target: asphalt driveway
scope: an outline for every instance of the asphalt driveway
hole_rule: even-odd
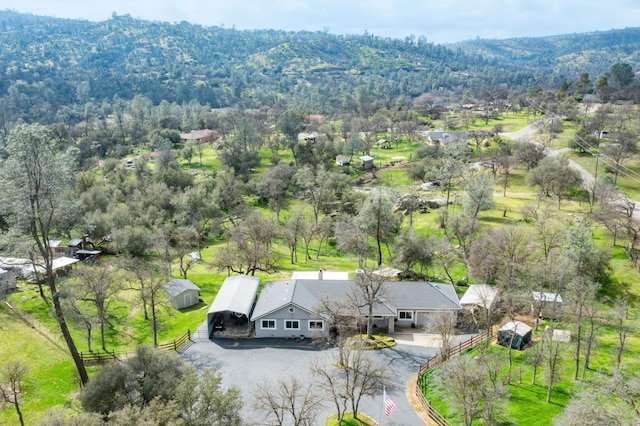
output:
[[[221,372],[223,379],[223,386],[235,386],[239,388],[244,398],[243,416],[246,424],[259,424],[263,419],[263,415],[251,409],[252,396],[257,384],[288,378],[293,375],[306,382],[313,380],[310,368],[311,363],[317,360],[328,365],[335,352],[335,348],[328,348],[310,340],[295,341],[290,339],[219,339],[211,340],[194,338],[195,343],[181,355],[186,362],[200,369],[215,367]],[[412,426],[425,424],[414,411],[406,397],[405,390],[408,381],[417,371],[420,365],[436,354],[437,348],[405,343],[398,339],[399,344],[393,348],[377,351],[372,351],[372,355],[388,366],[391,378],[387,386],[387,392],[398,407],[389,416],[384,418],[384,425],[403,425]],[[382,389],[376,398],[364,397],[359,410],[379,421],[382,414]],[[333,414],[332,407],[328,403],[318,418],[318,425],[322,424],[326,416]]]

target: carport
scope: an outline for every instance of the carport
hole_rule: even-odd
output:
[[[260,280],[259,278],[245,275],[239,275],[237,276],[227,277],[215,298],[207,314],[207,325],[209,337],[219,337],[248,336],[252,328],[252,323],[248,320],[253,309]]]

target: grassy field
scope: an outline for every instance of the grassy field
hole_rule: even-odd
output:
[[[74,395],[78,389],[77,373],[74,365],[63,342],[59,342],[56,334],[44,330],[44,335],[22,320],[5,303],[0,303],[0,359],[4,362],[17,360],[24,364],[28,370],[24,378],[23,387],[24,391],[21,397],[21,410],[27,424],[34,424],[44,416],[47,409],[54,406],[73,405]],[[0,409],[0,424],[9,425],[19,424],[18,417],[12,404]]]
[[[78,389],[72,362],[65,349],[55,320],[33,286],[20,283],[21,291],[10,296],[8,300],[12,306],[19,308],[63,349],[58,348],[33,329],[4,311],[0,311],[2,347],[0,353],[7,361],[18,354],[30,362],[24,402],[26,415],[30,418],[42,417],[48,407],[67,405],[74,401],[73,395]],[[203,262],[196,263],[189,271],[188,278],[201,288],[201,302],[194,307],[178,311],[166,306],[160,308],[159,342],[164,343],[180,337],[188,330],[194,331],[205,319],[207,310],[227,275],[210,267],[209,263],[222,243],[217,239],[209,241],[202,251]],[[149,321],[145,320],[136,292],[129,290],[123,292],[110,309],[109,324],[106,331],[106,348],[122,354],[134,351],[135,345],[152,343],[152,331]],[[521,211],[524,206],[538,203],[536,191],[525,184],[526,170],[519,167],[512,173],[505,197],[499,183],[494,188],[495,208],[480,213],[479,220],[483,226],[491,227],[507,224],[526,226]],[[354,271],[358,264],[353,256],[340,254],[325,242],[322,252],[318,256],[318,240],[310,245],[311,259],[305,259],[303,246],[298,248],[298,261],[294,266],[289,262],[289,249],[277,240],[272,249],[279,257],[278,272],[274,274],[256,274],[262,281],[286,278],[294,271],[319,270]],[[409,180],[406,168],[411,159],[411,153],[420,145],[416,142],[402,141],[398,145],[392,144],[390,149],[373,149],[372,153],[376,158],[376,183],[393,187],[404,193],[415,190],[416,183]],[[597,243],[612,248],[612,281],[605,291],[611,296],[625,291],[634,301],[640,296],[640,288],[637,284],[637,271],[621,246],[611,247],[611,239],[605,230],[598,228],[594,232]],[[199,172],[197,179],[219,169],[218,152],[212,144],[204,150],[201,164],[197,153],[189,166],[183,161],[183,169]],[[415,214],[413,224],[418,233],[443,236],[439,224],[444,208],[423,214]],[[526,114],[509,114],[486,125],[478,119],[471,128],[485,128],[501,123],[504,131],[514,131],[527,125]],[[566,216],[587,213],[588,205],[583,201],[563,200],[558,213]],[[72,333],[80,351],[87,352],[86,331],[81,327],[72,325]],[[461,208],[463,193],[461,188],[453,188],[451,195],[452,205],[447,208],[449,214]],[[538,388],[517,388],[513,385],[514,402],[537,394]],[[5,407],[0,413],[0,423],[11,424],[15,413],[12,407]],[[554,142],[559,147],[568,142],[575,127],[567,126],[565,130]],[[266,148],[261,151],[262,162],[256,173],[269,167],[272,152]],[[446,281],[445,273],[432,266],[425,272],[435,281]],[[421,192],[420,197],[443,200],[447,195],[440,190]],[[452,268],[455,280],[466,278],[464,266],[460,262]],[[290,150],[281,149],[277,154],[284,161],[293,161]],[[98,326],[93,329],[93,350],[100,348]],[[354,171],[351,177],[369,179],[374,176],[369,172]],[[592,155],[577,156],[594,169],[595,165]],[[554,399],[559,405],[566,403],[568,396],[560,394]],[[628,185],[630,191],[640,191],[621,177],[623,188]],[[393,157],[404,157],[405,161],[390,165]],[[557,210],[556,201],[550,200],[551,209]],[[290,213],[285,209],[281,214],[282,221]],[[523,383],[527,382],[526,367],[523,371]],[[403,217],[405,227],[409,218]],[[174,276],[179,269],[174,265]],[[564,388],[559,383],[559,392]]]
[[[547,426],[553,424],[553,419],[563,411],[564,407],[569,401],[576,384],[573,380],[574,363],[573,354],[575,342],[562,344],[560,351],[560,362],[557,369],[557,381],[554,385],[550,403],[546,402],[548,383],[546,373],[547,369],[544,361],[538,368],[535,384],[531,384],[533,370],[526,360],[527,353],[531,348],[522,351],[512,350],[513,365],[511,382],[508,386],[509,397],[504,410],[500,410],[503,425],[520,425]],[[585,376],[587,383],[597,373],[611,374],[615,365],[614,353],[616,346],[616,335],[613,329],[605,326],[600,331],[591,360],[590,367]],[[461,418],[451,411],[443,396],[447,389],[437,386],[434,377],[437,367],[424,373],[421,381],[424,394],[434,405],[436,409],[455,425],[464,424]],[[638,356],[640,352],[640,336],[632,335],[628,340],[622,365],[622,370],[637,371],[640,367]],[[499,354],[505,360],[505,365],[501,372],[503,378],[507,376],[507,348],[497,345],[494,340],[488,351]],[[533,341],[540,341],[546,323],[543,323],[538,331],[534,331]],[[472,349],[463,356],[473,356],[479,353],[479,349]],[[570,328],[570,324],[557,324],[556,329]],[[484,423],[478,421],[473,423],[479,425]]]

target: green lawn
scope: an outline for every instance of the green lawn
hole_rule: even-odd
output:
[[[24,419],[27,424],[34,424],[44,416],[47,409],[51,407],[73,404],[73,395],[78,389],[77,373],[72,360],[65,347],[63,342],[59,342],[62,346],[55,345],[35,329],[18,318],[5,304],[0,303],[0,342],[0,359],[4,362],[17,360],[23,363],[28,370],[24,378],[24,390],[20,400]],[[0,424],[10,425],[18,423],[18,417],[12,404],[0,409]],[[54,341],[61,340],[54,337]]]
[[[562,344],[560,362],[558,369],[558,380],[554,385],[550,403],[546,402],[547,389],[546,366],[544,361],[538,369],[535,384],[531,384],[532,368],[526,361],[526,355],[529,348],[522,351],[512,350],[513,365],[512,370],[512,379],[508,387],[510,396],[507,401],[505,415],[502,416],[503,424],[512,425],[528,425],[545,426],[553,424],[553,418],[560,414],[571,398],[572,392],[577,382],[573,381],[574,363],[573,354],[575,339],[571,343]],[[598,372],[612,374],[615,365],[614,359],[617,342],[615,332],[611,327],[605,326],[599,330],[596,344],[593,349],[590,367],[585,378],[588,382]],[[452,412],[442,396],[446,389],[439,388],[435,383],[433,375],[437,368],[426,371],[421,378],[422,389],[425,395],[433,404],[436,409],[455,425],[463,424],[462,419]],[[640,366],[640,336],[634,335],[628,338],[623,358],[622,370],[637,371]],[[494,343],[490,346],[489,350],[504,357],[505,367],[501,370],[504,378],[507,373],[507,349]],[[543,322],[538,331],[534,331],[534,340],[540,340],[545,326]],[[479,353],[480,347],[467,352],[464,356],[473,356]],[[555,324],[558,329],[571,329],[571,324]],[[483,424],[479,420],[473,424]]]

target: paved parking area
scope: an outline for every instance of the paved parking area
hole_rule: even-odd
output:
[[[313,380],[309,364],[317,361],[329,364],[335,352],[335,348],[327,348],[310,340],[295,341],[290,339],[195,339],[196,343],[187,349],[182,355],[186,362],[199,368],[216,367],[222,374],[224,386],[236,386],[241,390],[244,400],[243,416],[247,424],[256,424],[263,420],[260,414],[251,409],[252,395],[257,384],[287,378],[293,375],[307,382]],[[425,424],[414,411],[406,397],[405,391],[408,381],[417,371],[420,365],[436,354],[437,348],[422,345],[426,342],[424,335],[395,335],[398,344],[394,348],[370,352],[389,368],[390,380],[387,386],[387,392],[398,407],[390,416],[383,419],[386,426],[412,426]],[[382,414],[382,389],[376,398],[365,397],[361,403],[360,410],[379,421]],[[318,418],[318,424],[322,424],[325,417],[333,413],[332,407],[328,404]]]

